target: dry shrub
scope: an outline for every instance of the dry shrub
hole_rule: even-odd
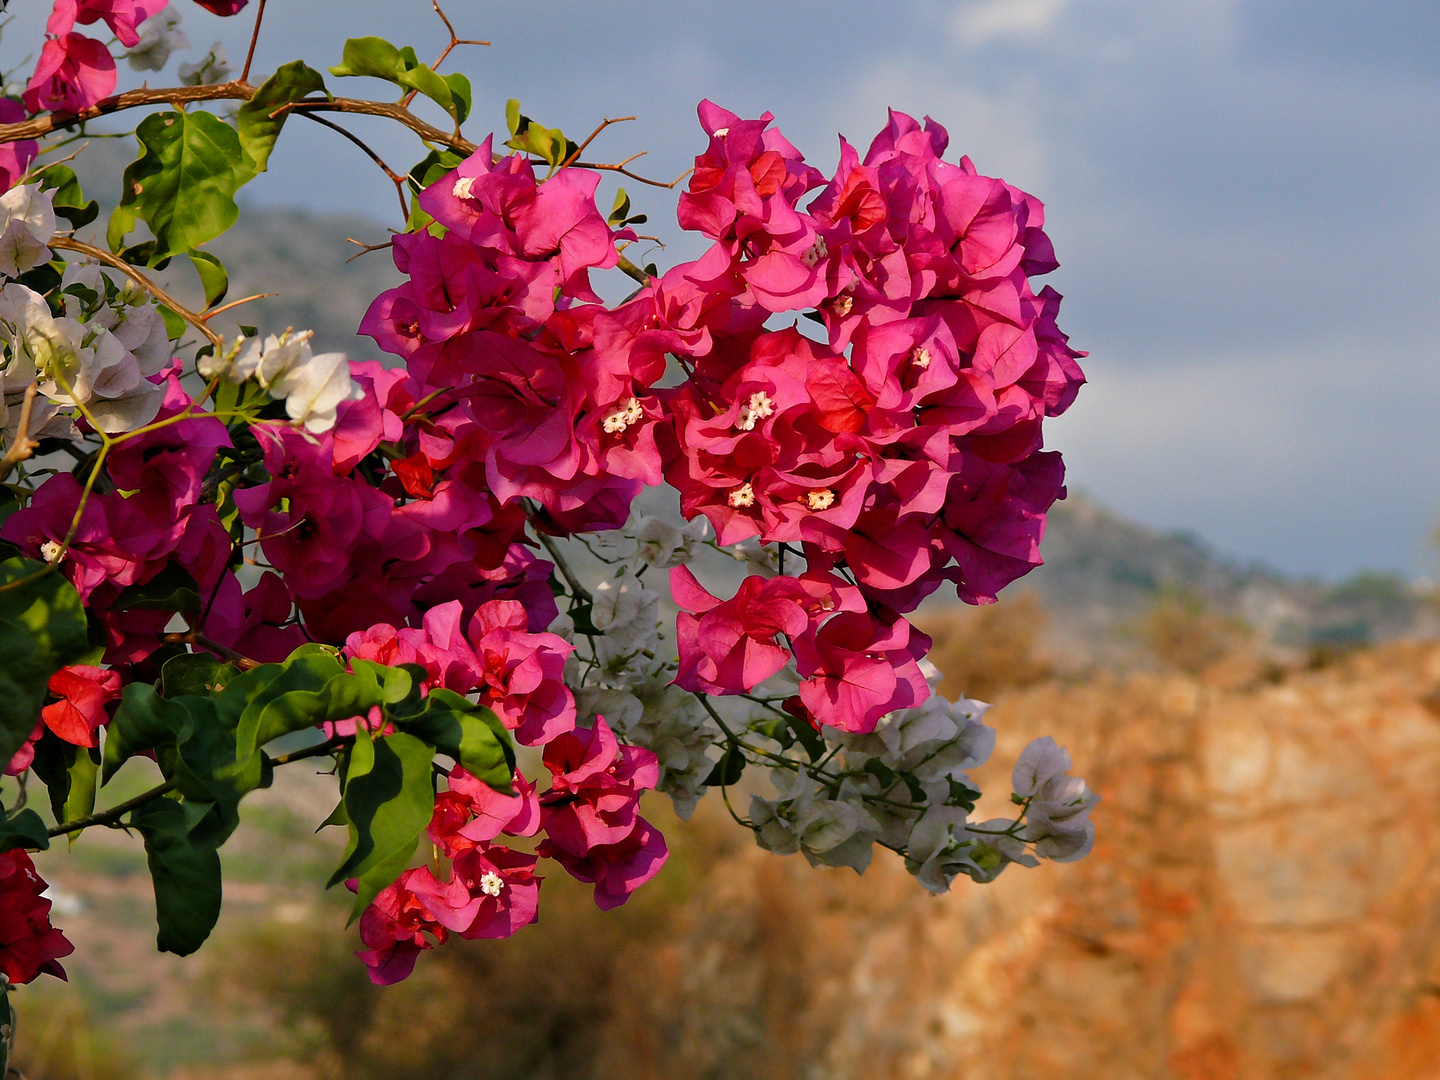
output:
[[[935,640],[929,659],[945,674],[940,691],[952,699],[962,695],[990,701],[999,690],[1029,686],[1052,675],[1052,665],[1040,650],[1039,642],[1048,620],[1042,604],[1032,593],[1022,593],[1012,598],[1003,598],[998,604],[975,608],[957,606],[916,619],[918,626]]]
[[[1167,666],[1196,674],[1213,664],[1247,648],[1253,637],[1253,631],[1242,619],[1210,613],[1201,597],[1184,590],[1166,590],[1159,595],[1149,612],[1134,629],[1134,635],[1149,654]]]
[[[89,1012],[70,988],[45,987],[23,987],[13,993],[12,999],[20,1016],[11,1071],[31,1080],[132,1080],[140,1074],[130,1057],[100,1025],[95,1024]]]

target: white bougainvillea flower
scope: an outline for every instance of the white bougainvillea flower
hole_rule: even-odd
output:
[[[186,34],[180,29],[181,15],[171,7],[141,22],[136,28],[139,36],[139,43],[125,55],[129,66],[135,70],[163,70],[173,52],[189,47],[190,43]]]
[[[51,194],[40,189],[39,185],[18,185],[0,196],[0,272],[10,277],[15,277],[49,261],[52,257],[48,244],[55,234],[56,223]]]

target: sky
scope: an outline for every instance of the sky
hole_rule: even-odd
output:
[[[459,33],[493,41],[451,58],[476,87],[471,139],[503,124],[504,100],[516,96],[528,115],[580,138],[603,117],[639,116],[604,133],[593,152],[608,161],[647,151],[635,167],[672,180],[705,145],[693,109],[706,96],[745,116],[773,111],[777,125],[822,170],[834,167],[840,132],[863,150],[892,107],[937,119],[951,131],[951,152],[1040,196],[1062,267],[1048,279],[1066,296],[1060,325],[1088,352],[1089,383],[1069,413],[1047,425],[1047,446],[1065,452],[1071,485],[1124,515],[1159,529],[1192,531],[1225,553],[1299,574],[1338,578],[1369,568],[1436,578],[1435,528],[1440,522],[1440,360],[1433,330],[1440,280],[1440,5],[1430,0],[910,0],[727,0],[723,3],[447,0]],[[432,58],[448,39],[428,0],[270,0],[255,64],[260,73],[295,57],[321,68],[338,62],[345,37],[377,34]],[[348,144],[329,132],[292,125],[265,174],[246,190],[252,203],[364,212],[391,226],[397,215],[394,187]],[[674,225],[674,194],[626,185],[668,248],[649,256],[664,266],[697,253]],[[173,0],[196,47],[221,38],[236,62],[243,56],[252,18],[215,19],[187,0]],[[38,34],[49,0],[11,0],[4,59]],[[411,138],[360,119],[354,125],[398,170],[424,153]],[[383,83],[331,79],[338,92],[386,96]]]

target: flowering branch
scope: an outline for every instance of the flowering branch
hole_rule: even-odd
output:
[[[218,352],[224,349],[224,338],[207,324],[206,318],[176,301],[171,295],[124,260],[101,248],[76,239],[72,236],[56,236],[50,242],[50,246],[66,250],[73,250],[112,267],[122,272],[158,301],[203,334]]]
[[[52,838],[79,832],[94,826],[122,827],[119,820],[132,811],[174,791],[176,787],[175,781],[166,781],[146,791],[109,809],[51,827],[47,835]],[[328,754],[344,745],[348,740],[339,736],[317,745],[269,759],[273,767]]]

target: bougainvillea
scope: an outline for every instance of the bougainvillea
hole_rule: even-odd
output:
[[[166,0],[58,0],[24,102],[0,101],[0,256],[5,495],[0,572],[0,756],[12,777],[45,785],[55,825],[17,802],[0,829],[0,962],[12,983],[50,972],[67,951],[26,851],[99,824],[131,827],[153,857],[160,947],[190,953],[205,940],[219,911],[218,849],[240,823],[242,798],[298,758],[333,757],[349,847],[329,883],[354,890],[361,959],[377,983],[395,983],[446,938],[508,937],[540,919],[547,872],[588,882],[601,909],[622,905],[666,864],[667,841],[639,811],[644,791],[667,794],[683,819],[710,788],[765,848],[863,872],[878,845],[896,852],[927,890],[1089,850],[1093,796],[1052,741],[1034,743],[1015,768],[1015,817],[975,823],[971,776],[995,746],[980,703],[941,699],[926,637],[909,617],[933,593],[984,604],[1037,564],[1048,508],[1065,493],[1060,456],[1042,449],[1042,422],[1066,410],[1084,379],[1057,320],[1060,296],[1035,280],[1057,267],[1038,199],[947,155],[946,130],[893,111],[863,154],[845,140],[828,176],[771,124],[702,101],[700,155],[679,182],[678,224],[709,243],[697,259],[660,271],[624,254],[639,238],[623,191],[607,216],[595,202],[601,179],[620,171],[508,105],[509,139],[465,140],[471,86],[374,37],[351,40],[331,77],[384,77],[407,93],[401,104],[370,107],[420,135],[431,151],[398,185],[408,220],[387,246],[403,282],[374,299],[359,329],[395,359],[384,365],[314,351],[308,330],[219,335],[226,271],[202,246],[234,223],[234,191],[263,168],[287,118],[352,108],[298,60],[255,85],[213,51],[180,88],[114,97],[116,58],[83,29],[104,22],[137,69],[159,70],[186,41]],[[101,246],[81,238],[96,213],[71,170],[36,154],[88,110],[106,113],[155,108],[134,131],[142,151]],[[166,782],[138,800],[97,812],[95,789],[135,756],[153,756]],[[191,308],[156,283],[148,269],[184,255],[198,270],[205,299]],[[595,290],[599,273],[629,274],[635,291],[613,304]],[[673,488],[682,521],[655,515],[659,487]],[[516,767],[515,744],[539,749],[529,777]],[[751,795],[743,818],[728,797],[737,784]],[[238,100],[233,122],[202,106]],[[449,114],[442,129],[411,106]],[[200,2],[222,16],[246,5]],[[769,769],[768,794],[746,774]]]

